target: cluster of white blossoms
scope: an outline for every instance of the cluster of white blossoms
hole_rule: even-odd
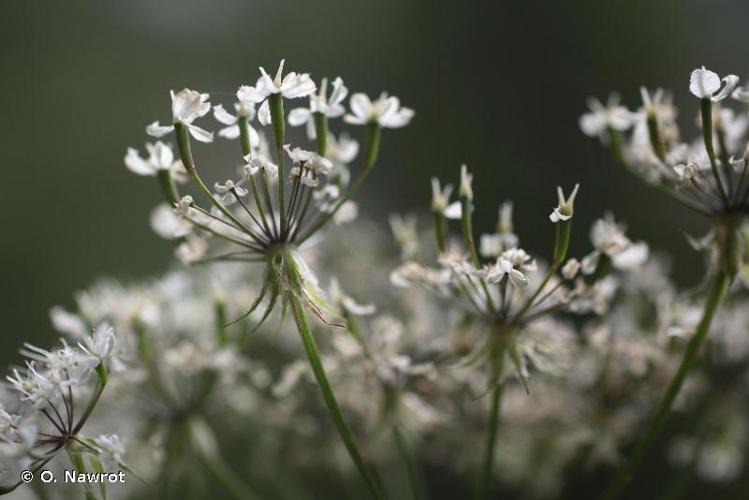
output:
[[[150,214],[154,232],[177,243],[177,256],[187,266],[134,283],[105,279],[76,294],[73,308],[52,307],[51,325],[65,337],[54,350],[24,345],[24,366],[11,369],[0,397],[0,493],[18,488],[22,470],[74,468],[84,473],[121,468],[134,478],[114,489],[85,487],[86,498],[300,498],[347,495],[356,498],[428,498],[434,487],[425,471],[438,470],[454,481],[455,496],[489,498],[497,491],[517,491],[523,498],[553,498],[565,493],[570,476],[580,481],[616,466],[642,434],[664,393],[674,394],[666,409],[697,425],[664,436],[664,454],[673,469],[692,470],[706,482],[730,482],[742,475],[749,452],[749,428],[743,418],[749,406],[749,352],[745,214],[747,189],[746,114],[719,108],[730,95],[746,104],[748,91],[731,76],[722,79],[704,69],[695,70],[690,88],[702,103],[703,143],[682,144],[670,98],[663,92],[643,92],[644,108],[633,114],[612,97],[606,105],[594,100],[580,124],[584,132],[610,143],[618,160],[686,205],[715,219],[714,235],[696,244],[716,249],[711,269],[720,276],[706,300],[692,290],[683,292],[669,279],[669,260],[627,234],[625,226],[608,213],[589,228],[590,252],[575,259],[568,256],[580,185],[558,192],[545,223],[556,235],[548,256],[522,246],[510,201],[499,203],[497,226],[475,239],[473,174],[463,165],[457,189],[432,178],[431,231],[421,231],[419,215],[389,217],[395,244],[366,219],[338,227],[358,214],[352,199],[377,161],[382,130],[407,126],[414,112],[386,93],[375,100],[348,91],[341,78],[315,83],[308,74],[284,73],[283,61],[274,77],[261,68],[256,83],[239,87],[234,105],[214,103],[210,95],[188,90],[172,93],[172,123],[151,123],[146,132],[162,140],[146,144],[147,158],[128,148],[124,165],[138,175],[155,177],[166,200]],[[191,139],[210,144],[215,136],[202,122],[211,111],[219,124],[217,138],[239,141],[235,176],[208,185],[193,156]],[[364,128],[362,147],[345,132],[331,131],[335,120]],[[55,498],[71,495],[63,484],[48,484],[44,491]],[[302,145],[286,139],[286,124],[299,129]],[[285,112],[284,103],[302,98],[310,104]],[[675,371],[687,383],[672,390]],[[173,133],[177,153],[164,141]],[[699,353],[702,362],[682,368]]]
[[[83,432],[105,389],[110,371],[120,370],[123,366],[118,358],[117,337],[109,324],[102,323],[91,331],[84,330],[69,343],[63,339],[58,347],[48,350],[26,343],[20,352],[26,359],[23,367],[12,368],[6,379],[7,389],[0,398],[0,493],[12,492],[22,483],[24,470],[35,473],[65,451],[70,459],[67,466],[82,472],[99,470],[103,461],[123,466],[121,453],[112,461],[112,444],[120,439],[115,435],[103,435],[97,438],[89,438]]]
[[[739,87],[739,77],[732,75],[721,77],[703,66],[691,72],[688,89],[699,101],[698,125],[701,129],[701,137],[690,142],[683,140],[676,120],[677,113],[670,96],[660,88],[653,93],[641,87],[642,107],[634,113],[620,105],[618,97],[610,98],[608,106],[592,99],[589,112],[580,117],[580,127],[586,135],[599,137],[610,146],[617,162],[687,208],[706,217],[712,225],[712,231],[702,240],[689,239],[695,248],[709,250],[708,280],[710,284],[704,306],[676,303],[660,304],[671,316],[664,329],[669,339],[688,337],[686,348],[666,390],[653,411],[652,417],[629,458],[613,477],[602,498],[613,500],[620,496],[631,476],[635,474],[675,406],[700,376],[697,360],[704,344],[720,335],[715,328],[725,328],[723,321],[728,313],[719,309],[729,294],[740,295],[746,288],[749,253],[749,226],[746,221],[749,210],[749,143],[747,139],[749,100],[749,86]],[[714,447],[708,432],[701,435],[699,427],[690,439],[685,439],[674,456],[692,455],[685,462],[703,474],[714,478],[735,476],[741,462],[744,431],[732,425],[731,436],[739,446]],[[641,258],[646,249],[628,243],[629,249],[611,258],[612,262],[627,265],[628,260]],[[617,248],[620,242],[609,234],[613,225],[605,224],[596,229],[603,248]],[[728,106],[731,101],[738,104],[739,110]]]
[[[263,316],[257,311],[246,321],[223,327],[243,310],[262,285],[256,265],[226,264],[173,271],[159,278],[125,285],[108,279],[76,295],[75,310],[52,309],[53,324],[76,344],[88,325],[108,321],[119,333],[111,352],[121,366],[110,371],[108,383],[89,424],[123,436],[114,444],[106,436],[96,441],[103,457],[105,443],[146,482],[130,481],[126,491],[137,496],[164,481],[177,486],[163,498],[184,494],[189,474],[207,474],[205,460],[233,472],[263,497],[273,497],[283,486],[331,469],[345,478],[354,474],[335,430],[326,421],[312,370],[302,359],[301,345],[281,332],[290,327],[290,318],[265,323],[245,344],[246,334]],[[505,390],[494,479],[534,495],[547,496],[563,485],[565,471],[583,457],[585,468],[615,464],[620,450],[635,438],[696,325],[689,312],[700,303],[671,284],[661,260],[645,256],[638,266],[614,264],[616,256],[644,244],[631,242],[609,215],[593,224],[589,235],[599,262],[612,259],[599,292],[574,299],[585,310],[603,314],[581,314],[566,306],[528,321],[515,336],[522,377],[528,379],[530,395],[511,369],[503,375]],[[352,298],[333,280],[325,287],[348,327],[318,335],[323,362],[344,412],[371,462],[385,468],[400,464],[397,440],[404,440],[424,467],[447,467],[458,477],[470,478],[482,458],[475,451],[485,442],[488,372],[475,368],[470,359],[487,338],[487,323],[480,318],[469,321],[462,307],[444,307],[428,289],[412,288],[394,294],[383,272],[395,254],[365,220],[355,227],[340,228],[304,257],[322,275],[337,274],[339,283],[352,283],[356,298],[365,294],[377,307]],[[706,415],[704,440],[681,434],[668,447],[674,464],[701,460],[700,475],[710,481],[729,481],[740,469],[749,443],[736,422],[742,407],[729,404],[742,396],[749,372],[744,371],[725,387],[719,374],[749,364],[749,339],[743,334],[749,312],[745,300],[732,303],[717,324],[705,364],[686,395],[679,412],[698,411],[703,397],[714,398],[717,406]],[[527,271],[529,288],[534,290],[543,274]],[[411,256],[426,258],[428,243],[415,229],[423,252]],[[85,365],[95,363],[85,351],[76,348]],[[344,233],[349,243],[344,248],[338,242]],[[580,270],[576,279],[590,279]],[[732,441],[723,440],[730,429]]]
[[[733,74],[721,78],[714,72],[702,67],[691,72],[689,87],[691,94],[698,98],[700,111],[696,120],[702,132],[700,137],[690,141],[683,139],[677,122],[677,111],[669,94],[660,88],[653,92],[641,87],[642,105],[638,111],[631,111],[619,104],[619,98],[613,94],[606,106],[592,98],[589,104],[590,111],[580,117],[580,127],[586,135],[597,137],[610,146],[614,157],[628,169],[663,191],[685,207],[717,221],[715,233],[706,240],[716,248],[727,274],[734,275],[739,271],[743,231],[738,230],[749,208],[749,144],[746,137],[749,126],[749,117],[746,112],[749,105],[749,84],[739,87],[739,78]],[[739,109],[730,108],[729,102],[737,103]]]
[[[235,114],[231,114],[221,104],[213,105],[214,118],[224,126],[217,134],[223,138],[240,140],[242,162],[237,167],[238,177],[214,183],[212,191],[200,176],[191,151],[190,136],[201,142],[213,142],[214,135],[193,123],[211,110],[210,95],[187,89],[172,94],[172,125],[155,122],[147,127],[147,134],[160,138],[174,132],[181,159],[174,163],[172,150],[162,142],[146,145],[149,155],[146,160],[130,147],[125,158],[125,166],[138,175],[157,175],[168,203],[154,209],[151,220],[157,234],[180,241],[177,254],[183,262],[190,264],[224,261],[244,262],[257,261],[269,262],[266,284],[260,297],[269,296],[269,310],[282,292],[281,282],[297,283],[305,301],[324,322],[335,322],[327,314],[328,306],[313,276],[296,251],[314,239],[329,221],[340,224],[353,220],[359,211],[352,198],[374,166],[378,156],[382,128],[399,128],[408,124],[414,115],[412,110],[401,105],[399,99],[384,93],[374,102],[361,92],[351,95],[348,113],[344,104],[349,92],[340,77],[334,80],[329,96],[326,78],[318,87],[308,74],[285,73],[283,60],[273,78],[262,68],[254,86],[241,85],[236,93]],[[329,121],[339,117],[346,123],[365,126],[365,151],[357,175],[352,179],[349,166],[359,154],[359,143],[344,132],[334,135],[329,128]],[[314,143],[311,151],[286,142],[286,122],[292,126],[307,125],[307,134]],[[209,207],[202,208],[191,194],[181,195],[176,187],[191,177],[207,201]],[[292,109],[286,118],[283,101],[309,98],[309,106]],[[211,239],[219,240],[227,248],[209,253]],[[263,127],[269,127],[275,147],[269,146]]]

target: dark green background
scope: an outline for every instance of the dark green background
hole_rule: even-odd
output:
[[[466,160],[474,172],[479,230],[493,226],[497,203],[506,198],[516,200],[516,229],[529,250],[548,255],[553,232],[546,217],[555,202],[554,187],[581,181],[573,251],[586,251],[588,223],[610,208],[629,223],[631,234],[674,256],[675,273],[683,285],[695,284],[701,275],[702,261],[686,247],[681,231],[702,232],[706,224],[652,192],[613,166],[606,151],[580,133],[576,124],[587,97],[620,90],[631,107],[638,105],[638,86],[674,88],[686,135],[693,135],[697,101],[687,93],[689,71],[702,63],[719,72],[749,76],[749,3],[738,1],[564,1],[484,2],[379,0],[280,1],[76,1],[4,0],[0,17],[1,166],[0,225],[2,231],[0,305],[3,329],[0,357],[4,363],[18,361],[17,348],[23,341],[49,343],[53,334],[46,315],[50,305],[72,303],[72,293],[105,274],[127,279],[161,272],[171,263],[171,245],[151,234],[146,217],[160,196],[154,182],[127,173],[121,162],[127,146],[142,147],[146,122],[169,119],[168,90],[187,86],[204,91],[232,93],[239,84],[255,82],[258,64],[270,69],[286,56],[289,70],[310,71],[314,77],[342,75],[351,90],[391,91],[418,112],[410,128],[385,134],[380,163],[362,199],[367,213],[382,224],[390,212],[427,208],[430,175],[456,179],[459,164]],[[208,147],[197,147],[198,157],[207,158]]]
[[[104,274],[125,278],[160,273],[171,259],[171,246],[150,232],[146,215],[159,198],[155,184],[126,172],[121,162],[126,146],[143,147],[145,123],[169,117],[168,89],[187,87],[230,94],[239,84],[255,82],[258,64],[271,68],[284,56],[290,69],[311,72],[314,77],[342,75],[350,88],[375,93],[385,88],[418,112],[410,128],[385,134],[381,162],[362,198],[368,214],[383,223],[390,212],[425,208],[429,200],[428,177],[456,178],[459,164],[466,160],[474,172],[479,229],[493,226],[497,202],[510,197],[516,202],[516,228],[528,248],[546,254],[553,234],[545,218],[554,203],[554,186],[581,181],[575,249],[587,249],[587,223],[610,208],[630,223],[631,233],[674,255],[679,280],[694,284],[702,269],[700,259],[686,248],[680,230],[700,230],[704,225],[611,165],[607,152],[579,132],[576,119],[585,108],[585,97],[619,89],[633,107],[639,102],[638,85],[674,88],[690,135],[697,104],[687,92],[689,70],[702,63],[718,71],[747,76],[748,3],[736,1],[459,2],[427,1],[163,1],[92,2],[4,1],[0,24],[2,187],[0,206],[2,277],[0,304],[4,329],[2,361],[17,359],[15,349],[22,341],[49,342],[48,307],[71,302],[71,294]]]

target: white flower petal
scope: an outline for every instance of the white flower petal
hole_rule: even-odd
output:
[[[238,120],[237,117],[229,113],[224,109],[222,105],[217,105],[213,107],[214,114],[214,118],[221,123],[229,126],[237,124]]]
[[[127,153],[124,159],[124,163],[129,170],[138,175],[145,176],[152,176],[156,174],[156,169],[139,155],[138,151],[133,148],[128,148]]]
[[[172,125],[166,126],[162,126],[157,120],[146,127],[146,133],[151,136],[159,138],[164,136],[174,130],[174,126]]]
[[[288,114],[287,121],[290,126],[299,126],[304,124],[311,120],[311,111],[307,108],[295,108]]]
[[[696,69],[690,74],[690,92],[698,98],[709,98],[720,88],[721,84],[719,76],[715,73],[703,67]]]
[[[190,133],[195,139],[201,142],[208,143],[213,142],[213,133],[191,124],[186,125]]]
[[[230,139],[237,139],[240,135],[240,130],[239,125],[233,125],[219,130],[218,135],[225,138]]]
[[[461,219],[462,215],[462,207],[460,201],[456,201],[446,206],[444,212],[444,216],[449,219],[455,219],[453,220]]]
[[[258,120],[261,125],[266,126],[271,124],[271,118],[268,101],[267,100],[262,103],[259,109],[257,114]]]

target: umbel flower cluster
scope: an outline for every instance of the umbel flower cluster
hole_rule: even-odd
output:
[[[392,240],[365,218],[346,224],[358,215],[354,197],[376,165],[383,131],[408,125],[415,114],[392,96],[350,95],[341,78],[316,82],[309,74],[284,73],[283,61],[273,77],[261,68],[256,83],[238,87],[235,103],[217,103],[214,97],[190,90],[171,93],[172,121],[149,124],[146,152],[128,148],[124,165],[138,175],[154,177],[165,200],[150,214],[152,230],[175,244],[179,266],[157,277],[127,282],[106,278],[75,294],[73,308],[52,307],[49,319],[62,338],[52,350],[24,344],[19,367],[11,367],[0,400],[0,492],[26,489],[44,498],[390,498],[523,498],[618,497],[637,476],[644,459],[657,452],[669,465],[649,495],[678,497],[693,481],[728,488],[746,476],[749,432],[745,417],[749,407],[749,322],[746,207],[746,109],[726,113],[715,104],[747,93],[732,76],[722,80],[702,68],[694,72],[690,88],[700,99],[701,123],[713,123],[703,140],[681,145],[673,106],[664,92],[647,93],[642,111],[630,112],[615,100],[595,105],[580,121],[584,133],[602,137],[621,164],[678,201],[710,217],[712,234],[692,244],[707,251],[707,289],[681,291],[670,279],[671,263],[607,212],[586,229],[578,221],[586,185],[560,186],[542,223],[554,234],[554,245],[540,250],[520,244],[525,228],[515,228],[512,201],[498,201],[497,226],[482,234],[474,231],[475,211],[485,209],[473,193],[474,174],[462,165],[456,188],[433,177],[431,207],[422,214],[390,215]],[[85,473],[125,471],[125,483],[75,485],[24,481],[21,472],[53,471],[58,479],[66,469]],[[205,151],[208,147],[234,150],[235,160],[223,171]],[[678,416],[678,425],[667,425],[666,416]],[[571,257],[570,246],[588,251]]]

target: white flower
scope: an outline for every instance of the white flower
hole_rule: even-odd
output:
[[[348,200],[342,204],[337,211],[333,216],[333,220],[336,225],[339,225],[350,222],[356,219],[358,215],[358,206],[353,200]]]
[[[619,98],[618,94],[611,94],[605,106],[597,99],[592,97],[588,99],[588,106],[591,111],[581,116],[579,120],[579,125],[584,134],[593,137],[599,137],[605,140],[607,136],[609,128],[618,131],[623,131],[628,129],[635,123],[635,115],[623,106],[619,105]]]
[[[340,187],[334,184],[328,184],[321,189],[313,193],[313,199],[321,205],[321,211],[327,212],[331,210],[335,202],[340,196]]]
[[[479,253],[485,257],[497,257],[504,249],[504,241],[503,234],[494,233],[496,234],[483,234],[480,236]]]
[[[240,117],[247,117],[249,122],[254,117],[255,113],[254,104],[246,101],[240,101],[234,104],[236,115],[233,115],[224,109],[222,105],[217,105],[213,107],[214,118],[221,123],[228,126],[219,130],[218,135],[230,139],[237,139],[240,135],[240,128],[238,124]],[[252,126],[248,124],[248,128],[251,146],[259,144],[260,139],[257,131]]]
[[[290,171],[289,176],[292,180],[293,179],[299,178],[299,180],[303,185],[314,188],[319,186],[319,180],[311,169],[303,168],[296,164]]]
[[[733,91],[732,95],[733,99],[737,100],[745,104],[749,104],[749,84],[747,84],[742,87],[737,86],[735,90]]]
[[[357,93],[351,96],[350,105],[351,113],[344,117],[345,122],[351,124],[363,125],[369,123],[376,123],[385,128],[399,128],[408,124],[413,117],[414,113],[412,109],[405,107],[401,107],[399,99],[393,96],[389,97],[386,93],[382,93],[376,101],[372,102],[367,95],[361,93]]]
[[[240,183],[236,184],[231,180],[227,180],[222,184],[218,182],[214,183],[214,188],[217,193],[220,194],[236,193],[237,196],[242,197],[248,194],[248,191],[240,186]]]
[[[175,252],[180,261],[188,265],[204,257],[205,254],[208,249],[208,244],[204,239],[195,237],[193,238],[189,238],[184,242],[178,246]]]
[[[417,226],[417,219],[415,215],[411,214],[404,216],[397,214],[391,214],[388,219],[389,225],[396,241],[401,248],[402,253],[407,259],[419,251],[419,242]]]
[[[165,239],[177,239],[183,237],[191,232],[192,226],[189,222],[175,215],[174,211],[167,203],[162,203],[157,206],[151,211],[150,218],[150,224],[152,229],[156,234]]]
[[[112,355],[117,339],[113,328],[108,323],[103,323],[95,328],[91,335],[86,337],[83,344],[78,344],[83,352],[102,363],[109,361]]]
[[[124,459],[124,455],[126,450],[124,444],[118,435],[111,434],[109,435],[101,435],[95,439],[95,444],[100,450],[104,458],[114,464],[121,464]]]
[[[697,174],[697,167],[692,163],[686,165],[682,164],[675,165],[673,168],[674,172],[677,174],[679,181],[690,181],[696,178]]]
[[[489,283],[500,283],[506,275],[514,285],[519,288],[524,288],[528,286],[529,280],[524,272],[534,272],[538,269],[535,262],[523,249],[515,248],[503,252],[497,260],[495,264],[478,272],[484,276]]]
[[[630,245],[625,249],[617,254],[612,256],[612,262],[615,268],[622,270],[630,270],[638,267],[646,261],[649,255],[649,246],[644,242],[637,242]]]
[[[270,180],[276,179],[278,172],[278,167],[273,163],[264,155],[260,153],[253,153],[243,157],[246,163],[244,167],[243,174],[248,178],[255,176],[260,170],[264,171]]]
[[[263,67],[259,67],[261,74],[254,87],[250,86],[241,86],[237,92],[237,98],[242,101],[262,104],[258,111],[258,119],[263,126],[271,123],[270,111],[267,99],[271,94],[280,94],[285,98],[290,99],[304,97],[314,93],[316,89],[315,83],[311,79],[307,73],[299,74],[292,72],[283,77],[283,67],[286,60],[282,60],[274,79],[269,76]]]
[[[357,155],[359,151],[359,145],[358,141],[351,139],[349,135],[345,133],[341,133],[337,139],[333,134],[329,134],[325,153],[325,157],[330,159],[335,162],[346,164],[350,163]]]
[[[211,107],[208,101],[209,95],[205,93],[201,94],[195,91],[187,89],[184,89],[176,94],[172,91],[170,92],[172,103],[173,124],[180,124],[186,127],[195,139],[202,142],[212,142],[214,134],[192,124],[194,120],[207,114]],[[147,126],[146,130],[147,134],[156,137],[161,137],[173,131],[175,125],[163,126],[157,121]]]
[[[500,233],[512,233],[513,231],[512,214],[513,216],[513,205],[512,201],[505,201],[499,206],[498,213],[498,229]]]
[[[702,66],[703,67],[693,70],[690,76],[690,84],[689,89],[692,94],[701,99],[709,99],[714,102],[718,102],[729,96],[737,85],[739,80],[736,75],[728,75],[722,79],[723,87],[721,91],[721,80],[718,75]]]
[[[288,145],[284,145],[285,150],[294,163],[314,172],[316,174],[320,174],[325,175],[329,174],[332,169],[333,165],[329,159],[322,157],[315,153],[310,151],[304,150],[298,147],[292,148]]]
[[[433,177],[431,178],[432,196],[432,203],[431,207],[433,212],[443,214],[445,211],[449,203],[449,199],[453,189],[452,184],[447,184],[443,187],[440,186],[439,178]]]
[[[158,140],[156,143],[146,143],[146,149],[149,154],[149,158],[142,158],[137,150],[133,148],[128,148],[124,161],[127,168],[135,174],[143,176],[155,176],[160,170],[170,170],[176,180],[182,181],[186,180],[184,168],[180,160],[174,161],[174,157],[173,152],[170,146]]]
[[[489,283],[500,283],[505,276],[508,276],[511,282],[517,287],[522,289],[528,286],[529,281],[526,275],[518,269],[515,269],[511,261],[503,257],[499,257],[494,265],[485,270],[485,277]]]
[[[53,327],[59,332],[68,334],[73,337],[79,337],[87,333],[87,328],[86,324],[80,316],[69,312],[60,306],[55,306],[50,309],[49,314]]]
[[[0,459],[12,459],[25,458],[29,451],[33,448],[36,443],[37,435],[37,428],[30,418],[24,419],[20,415],[10,414],[0,407]],[[1,466],[3,475],[10,472],[6,461]],[[23,461],[13,460],[15,466],[23,463]]]
[[[189,195],[185,195],[175,204],[174,211],[177,215],[183,217],[188,215],[193,204],[193,198]]]
[[[528,253],[522,249],[518,248],[510,249],[502,253],[501,257],[509,261],[514,268],[518,268],[528,272],[534,272],[538,269],[536,263]]]
[[[569,197],[565,199],[564,194],[560,186],[557,187],[558,201],[558,205],[552,212],[549,217],[552,222],[556,223],[560,221],[567,221],[571,219],[574,213],[574,202],[579,189],[579,184],[576,184],[573,189]]]
[[[473,175],[469,173],[465,164],[461,165],[460,177],[459,194],[460,198],[466,198],[469,200],[473,199],[472,183]]]
[[[454,220],[458,220],[462,218],[462,205],[460,201],[456,201],[446,206],[444,212],[444,216],[448,219]]]
[[[502,251],[516,247],[520,241],[514,233],[506,232],[498,232],[500,233],[488,234],[482,234],[480,241],[481,255],[487,257],[497,257]]]
[[[604,253],[610,257],[614,266],[618,269],[626,270],[638,267],[646,261],[649,255],[649,246],[643,242],[634,243],[624,234],[624,227],[616,223],[612,214],[607,214],[605,218],[595,221],[591,229],[591,241],[596,250]],[[597,264],[597,257],[593,263],[586,263],[586,270]]]
[[[568,260],[561,270],[562,275],[565,279],[570,280],[574,279],[576,275],[577,275],[579,271],[581,266],[580,262],[576,259],[573,258]]]
[[[307,125],[307,133],[310,140],[316,137],[313,114],[319,113],[329,118],[336,118],[341,116],[345,113],[345,109],[342,104],[348,93],[348,89],[344,85],[342,79],[339,77],[333,81],[333,89],[329,98],[327,95],[327,79],[323,78],[320,87],[319,93],[310,95],[310,106],[307,108],[302,107],[293,109],[289,114],[288,119],[289,125],[294,126]]]

